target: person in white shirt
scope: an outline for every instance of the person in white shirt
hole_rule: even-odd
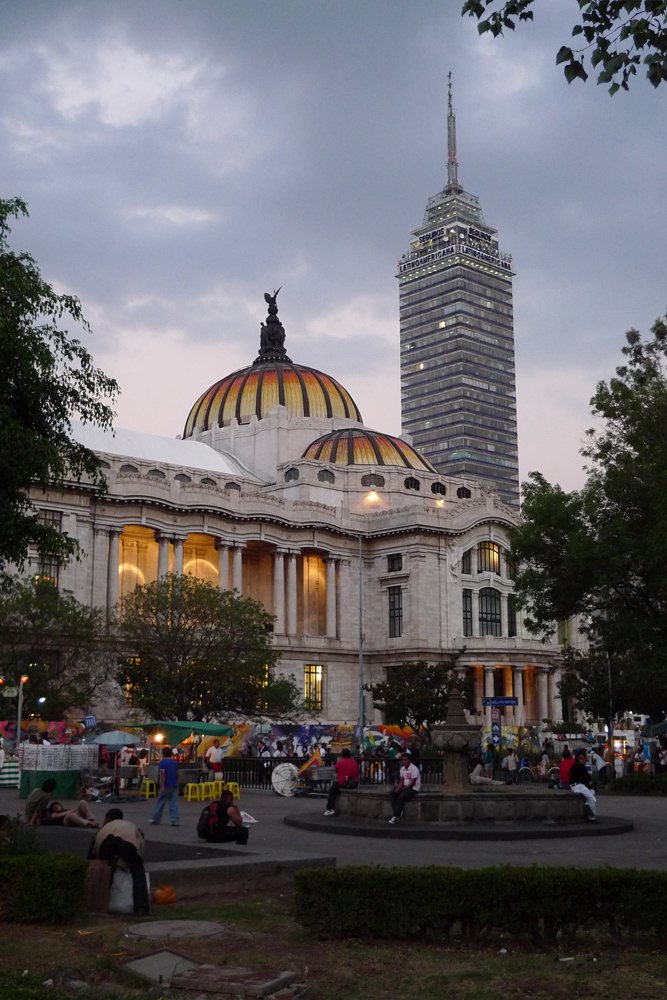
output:
[[[212,776],[213,780],[222,780],[224,752],[220,746],[218,739],[214,739],[212,746],[207,751],[205,755],[205,759],[209,767],[213,772]]]
[[[393,814],[389,820],[389,824],[395,824],[403,815],[405,803],[416,796],[421,787],[421,775],[419,770],[411,760],[410,755],[404,754],[401,759],[401,766],[398,784],[394,786],[390,796]]]

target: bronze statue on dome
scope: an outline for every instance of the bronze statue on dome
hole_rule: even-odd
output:
[[[285,330],[278,317],[277,298],[280,288],[272,294],[264,292],[264,298],[268,306],[268,314],[265,323],[260,326],[260,350],[254,364],[258,364],[270,361],[279,361],[291,363],[290,359],[286,354],[284,345],[285,341]]]

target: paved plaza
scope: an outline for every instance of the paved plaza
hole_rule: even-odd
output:
[[[617,836],[552,840],[444,842],[350,837],[295,829],[283,825],[284,816],[320,817],[326,808],[323,798],[282,798],[269,791],[242,790],[240,807],[259,821],[252,826],[247,847],[231,845],[209,846],[198,840],[195,828],[202,804],[179,800],[180,826],[172,828],[165,813],[161,826],[149,826],[154,802],[142,800],[120,803],[126,816],[144,830],[151,855],[157,860],[180,860],[216,856],[232,864],[245,857],[258,861],[280,859],[334,858],[338,866],[351,864],[408,865],[449,864],[465,867],[505,864],[518,865],[559,865],[632,867],[661,869],[667,867],[667,798],[599,796],[599,816],[613,816],[632,819],[635,831]],[[81,853],[90,840],[90,832],[77,830],[55,831],[45,828],[39,835],[59,834],[57,850],[62,850],[62,835],[66,835],[67,847]],[[18,799],[17,791],[4,789],[0,793],[0,814],[23,813],[25,802]],[[100,823],[108,805],[103,803],[91,806]]]

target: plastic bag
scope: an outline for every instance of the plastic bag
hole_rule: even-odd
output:
[[[254,818],[248,813],[244,811],[241,811],[240,814],[244,825],[256,824],[258,821]]]
[[[114,914],[134,914],[134,903],[132,875],[120,867],[116,867],[113,877],[109,894],[108,912]],[[147,872],[145,876],[150,899],[150,876]]]
[[[172,885],[164,885],[162,886],[156,887],[153,893],[153,903],[161,905],[175,903],[176,901],[176,892]]]

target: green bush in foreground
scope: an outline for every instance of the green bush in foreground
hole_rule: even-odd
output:
[[[16,856],[0,854],[0,920],[27,923],[43,922],[56,923],[72,919],[81,912],[87,864],[85,859],[71,855],[23,854]]]
[[[662,795],[667,794],[667,774],[650,775],[638,773],[634,773],[614,779],[607,788],[608,793],[615,794],[650,795]]]
[[[294,915],[301,924],[321,935],[343,937],[355,936],[384,938],[430,934],[446,938],[457,924],[463,936],[474,939],[495,928],[507,933],[550,939],[559,931],[570,933],[580,928],[606,927],[614,933],[630,930],[663,930],[667,923],[667,872],[604,868],[523,868],[507,866],[468,870],[451,867],[393,868],[363,866],[357,867],[308,869],[295,873]]]

